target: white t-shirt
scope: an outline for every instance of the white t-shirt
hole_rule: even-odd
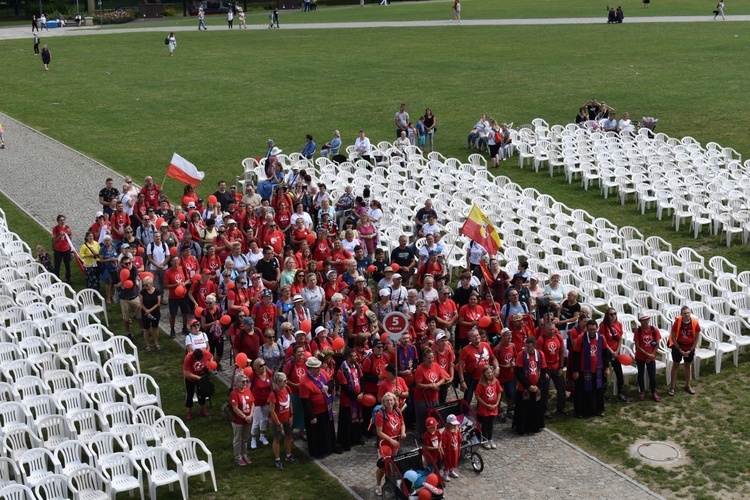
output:
[[[360,155],[367,156],[371,156],[371,145],[368,137],[363,138],[365,139],[357,138],[355,142],[355,149]]]
[[[302,218],[305,226],[308,230],[312,229],[312,220],[309,214],[304,211],[302,215],[295,212],[292,215],[290,219],[290,224],[293,228],[298,218]]]
[[[204,332],[200,332],[197,336],[191,333],[186,336],[185,342],[186,350],[190,346],[192,346],[192,350],[199,349],[209,349],[208,338]]]
[[[167,245],[162,242],[161,245],[157,245],[154,241],[154,243],[147,245],[147,256],[150,255],[154,261],[159,265],[164,265],[169,255],[169,251]],[[152,263],[148,266],[152,270],[156,270],[156,268]]]

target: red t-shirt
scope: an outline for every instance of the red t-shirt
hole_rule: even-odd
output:
[[[445,453],[444,458],[444,467],[447,469],[452,469],[457,467],[460,455],[462,439],[460,429],[456,426],[455,431],[449,431],[448,428],[444,429],[443,434],[443,448]]]
[[[353,369],[351,366],[349,372],[354,386],[354,390],[358,395],[361,391],[361,374],[359,369]],[[348,386],[349,382],[346,377],[343,370],[339,369],[336,375],[337,382],[340,387]],[[344,407],[351,407],[351,400],[344,390],[340,390],[340,405]]]
[[[562,367],[561,360],[564,350],[564,341],[562,337],[559,333],[556,332],[550,339],[546,334],[539,337],[537,341],[536,348],[543,352],[547,363],[547,368],[550,370],[557,370]]]
[[[372,354],[366,356],[362,362],[362,371],[366,374],[373,374],[377,375],[379,380],[382,380],[381,383],[386,383],[384,369],[390,360],[385,353],[378,357]],[[376,394],[379,392],[377,383],[365,380],[364,385],[364,392],[371,394]]]
[[[199,273],[199,264],[197,258],[191,255],[186,258],[182,258],[182,266],[187,273],[189,279],[192,279],[194,275]]]
[[[284,367],[284,372],[287,376],[289,381],[295,384],[299,384],[302,378],[305,374],[307,370],[304,359],[298,364],[295,363],[293,359],[287,361]],[[292,394],[298,394],[299,392],[297,388],[290,386],[290,390]]]
[[[623,328],[621,322],[616,322],[610,325],[607,325],[603,323],[599,325],[599,333],[604,336],[605,341],[611,350],[617,351],[618,347],[619,341],[622,337],[623,333]]]
[[[479,399],[488,404],[494,405],[499,401],[502,393],[502,388],[498,380],[494,378],[493,382],[486,386],[480,382],[476,387],[475,391],[475,395],[479,401]],[[477,412],[479,416],[494,416],[498,415],[498,407],[492,409],[488,409],[477,402]]]
[[[331,261],[347,261],[351,259],[351,253],[341,247],[340,249],[334,249],[331,253]],[[338,271],[339,275],[343,274],[346,270],[346,262],[341,264],[337,264],[333,267]]]
[[[284,233],[279,230],[275,230],[277,231],[266,233],[264,236],[263,241],[264,245],[272,247],[275,254],[280,255],[282,254],[285,243],[285,238]]]
[[[681,317],[677,317],[672,327],[672,332],[676,332],[677,342],[682,351],[691,350],[698,334],[701,330],[700,327],[695,319],[691,318],[691,321],[687,323],[683,322]]]
[[[396,438],[400,436],[403,422],[404,422],[403,417],[400,411],[396,411],[395,409],[390,413],[383,409],[382,411],[378,411],[376,415],[376,428],[380,427],[385,435],[391,438]]]
[[[212,281],[210,280],[204,283],[197,283],[197,289],[191,286],[191,289],[193,296],[197,303],[198,307],[205,308],[206,306],[206,297],[211,294],[217,292],[217,285]]]
[[[256,405],[260,407],[265,406],[268,402],[268,397],[272,390],[272,385],[273,371],[267,368],[266,369],[266,377],[262,378],[255,374],[254,369],[248,378],[251,389],[256,402]]]
[[[455,303],[452,299],[447,299],[443,304],[439,300],[433,302],[430,307],[430,315],[433,315],[445,321],[450,322],[458,313],[457,307]]]
[[[455,353],[451,345],[447,341],[444,350],[441,354],[438,349],[437,344],[433,344],[432,348],[434,352],[435,361],[446,373],[450,373],[449,370],[450,365],[455,364]]]
[[[489,364],[492,356],[491,346],[485,342],[480,342],[476,348],[472,343],[461,349],[460,355],[459,359],[464,361],[464,377],[471,377],[475,380],[479,380],[482,374],[482,370],[484,366]]]
[[[482,316],[484,316],[484,309],[478,305],[472,309],[468,304],[461,307],[459,311],[459,321],[465,321],[469,322],[478,320]],[[467,334],[472,327],[460,325],[459,328],[459,338],[463,339],[467,338]]]
[[[383,380],[378,387],[377,394],[378,401],[382,400],[382,397],[388,392],[396,393],[393,389],[398,388],[402,396],[398,398],[398,408],[402,408],[406,397],[402,395],[408,395],[409,389],[405,381],[402,377],[397,377],[394,382],[389,381],[387,378]]]
[[[326,403],[322,392],[306,372],[300,381],[299,390],[300,399],[309,399],[314,415],[325,413],[328,411]],[[325,373],[321,370],[318,376],[325,381],[323,383],[327,383],[328,379]]]
[[[124,234],[125,227],[131,224],[130,218],[128,214],[124,212],[114,212],[110,218],[110,223],[112,228],[118,232],[113,231],[112,236],[113,240],[117,241],[121,241]]]
[[[291,419],[291,399],[290,397],[291,393],[288,387],[284,387],[281,391],[272,390],[268,397],[268,403],[272,404],[277,417],[282,424]]]
[[[321,341],[317,337],[310,342],[311,355],[316,355],[320,351],[333,350],[332,346],[328,339],[329,338],[325,338]]]
[[[164,277],[164,282],[165,286],[170,285],[175,285],[184,284],[186,281],[184,273],[181,267],[175,268],[171,267],[166,270]],[[176,287],[168,289],[168,298],[171,300],[181,299],[176,294]]]
[[[199,361],[194,359],[194,351],[192,351],[186,355],[183,365],[183,370],[191,373],[195,375],[202,376],[207,372],[207,364],[213,357],[208,350],[202,350],[203,354],[203,358]]]
[[[529,370],[528,379],[531,385],[538,385],[541,378],[541,370],[547,368],[544,354],[537,349],[534,353],[539,355],[529,356]],[[525,350],[518,353],[516,360],[516,367],[523,369],[524,367],[524,359],[526,351]],[[520,381],[517,386],[517,390],[521,391],[525,390]]]
[[[350,316],[347,322],[347,330],[352,334],[356,335],[360,333],[370,333],[370,320],[367,315],[361,316],[355,313]]]
[[[638,327],[634,333],[634,343],[647,353],[652,354],[657,350],[661,337],[658,328],[649,325],[649,329],[642,332],[642,328]],[[649,359],[636,348],[635,349],[635,358],[642,361],[646,361]]]
[[[425,363],[419,365],[416,370],[415,375],[415,383],[430,384],[438,382],[443,377],[447,378],[447,374],[438,364],[433,361],[432,365],[428,368]],[[420,389],[419,387],[415,387],[414,395],[415,401],[424,402],[433,402],[438,401],[438,390],[434,389]]]
[[[500,365],[510,365],[510,368],[501,368],[498,377],[497,377],[500,383],[505,383],[511,381],[515,378],[514,367],[517,351],[515,346],[512,342],[505,346],[501,343],[495,348],[494,353],[499,362]]]
[[[155,209],[159,207],[159,200],[160,186],[155,184],[150,187],[150,190],[148,186],[142,186],[141,192],[145,197],[145,203],[149,206],[155,208]]]
[[[230,396],[230,405],[237,406],[242,413],[246,416],[251,415],[254,399],[253,395],[249,388],[246,387],[242,392],[238,392],[236,389],[231,391]],[[246,421],[235,414],[234,421],[233,423],[240,425],[249,425]]]
[[[246,354],[250,362],[254,361],[257,357],[261,342],[261,334],[255,328],[252,335],[240,328],[234,338],[232,347],[235,353],[242,353]]]
[[[276,304],[272,303],[267,306],[265,306],[262,301],[255,304],[253,311],[253,315],[256,327],[262,332],[269,328],[273,329],[276,326],[277,310]]]
[[[72,249],[71,248],[67,238],[62,238],[56,241],[53,245],[53,249],[59,252],[66,252]],[[63,233],[66,233],[70,236],[72,233],[70,229],[64,229],[59,227],[61,226],[57,225],[52,228],[52,236],[55,237]]]
[[[313,252],[313,259],[319,262],[324,261],[330,258],[332,254],[332,248],[327,240],[317,240],[312,248]]]
[[[429,431],[426,431],[423,437],[423,454],[430,455],[435,463],[438,463],[442,458],[440,452],[436,450],[427,450],[427,447],[434,448],[442,448],[442,436],[440,432],[436,428],[434,432],[430,433]]]

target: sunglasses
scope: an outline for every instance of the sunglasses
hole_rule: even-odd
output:
[[[270,339],[274,339],[274,336],[270,335],[266,336],[265,337],[265,338]]]
[[[131,264],[131,261],[124,261],[123,260],[122,265],[127,265]]]
[[[264,363],[260,364],[259,363],[259,368],[265,367],[267,365]]]

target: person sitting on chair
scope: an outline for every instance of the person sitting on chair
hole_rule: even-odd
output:
[[[333,130],[333,137],[331,141],[326,143],[320,152],[321,156],[328,158],[338,154],[341,145],[340,132],[337,130]]]

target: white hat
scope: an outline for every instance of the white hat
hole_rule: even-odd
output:
[[[440,332],[436,334],[435,340],[438,341],[439,341],[443,339],[447,339],[448,337],[448,336],[445,331],[441,330],[437,330]]]
[[[392,277],[392,279],[402,279],[402,275],[399,273],[395,273]]]
[[[383,297],[385,296],[389,296],[390,294],[389,290],[385,288],[384,288],[379,291],[379,296]]]
[[[315,329],[315,335],[316,335],[323,331],[327,331],[327,328],[323,326],[320,326]]]
[[[98,218],[104,216],[103,212],[102,211],[98,211],[97,213],[96,211],[96,218]]]
[[[196,208],[196,206],[195,202],[192,201],[188,203],[187,208]]]
[[[446,421],[448,424],[455,425],[459,425],[459,422],[456,416],[457,415],[451,414],[447,417]],[[314,358],[309,358],[312,359]]]
[[[227,224],[237,224],[237,222],[233,219],[229,219],[227,222]]]
[[[650,317],[648,314],[641,312],[643,313],[639,313],[638,318],[639,321],[647,320],[651,318]]]
[[[281,149],[277,147],[273,147],[270,154],[273,155],[277,155],[283,151]]]
[[[320,360],[315,357],[311,357],[307,359],[306,363],[305,363],[308,368],[318,368],[323,364]]]
[[[293,303],[296,302],[305,302],[305,300],[302,296],[298,294],[293,297]]]

